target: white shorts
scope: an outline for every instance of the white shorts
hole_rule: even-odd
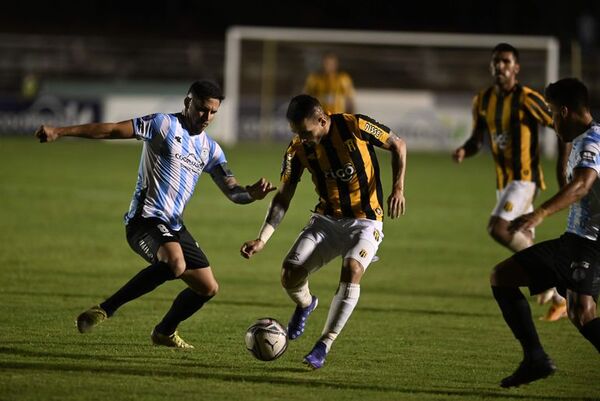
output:
[[[302,266],[310,273],[316,272],[320,268],[338,256],[355,259],[366,269],[373,259],[384,236],[382,230],[382,222],[372,220],[347,218],[336,219],[318,214],[313,214],[309,222],[299,235],[284,260],[286,263]]]
[[[534,182],[526,181],[512,181],[502,190],[497,190],[497,204],[492,212],[492,216],[496,216],[510,222],[523,214],[533,211],[533,202],[537,192],[537,187]]]

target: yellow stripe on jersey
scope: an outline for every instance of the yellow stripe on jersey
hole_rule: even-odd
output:
[[[332,114],[331,119],[331,128],[318,144],[303,144],[296,135],[289,146],[284,157],[281,179],[285,182],[293,181],[298,182],[305,168],[309,171],[319,198],[314,212],[339,218],[343,217],[362,218],[383,221],[383,193],[380,180],[379,166],[373,146],[381,146],[389,137],[389,128],[365,116],[348,114]]]
[[[383,143],[387,142],[389,135],[389,130],[387,127],[383,128],[378,124],[368,120],[358,117],[358,123],[359,129],[365,133],[372,136],[380,142]]]
[[[540,161],[540,154],[538,133],[539,125],[552,126],[552,118],[549,108],[540,94],[527,87],[517,85],[510,93],[499,93],[492,87],[480,92],[473,101],[473,116],[475,129],[487,131],[489,135],[491,147],[495,162],[498,189],[504,188],[509,182],[515,180],[534,181],[540,189],[545,187]]]

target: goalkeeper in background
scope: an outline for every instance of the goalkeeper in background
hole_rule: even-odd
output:
[[[339,58],[333,53],[325,53],[322,58],[322,67],[320,71],[309,74],[306,80],[304,88],[304,92],[318,99],[325,111],[332,114],[337,113],[355,113],[355,91],[353,82],[349,74],[339,70]]]

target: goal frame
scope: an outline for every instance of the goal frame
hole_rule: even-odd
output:
[[[234,145],[238,140],[238,121],[240,98],[240,83],[242,40],[257,40],[267,42],[304,42],[367,45],[430,46],[456,48],[491,48],[501,42],[509,42],[519,49],[546,50],[546,65],[545,78],[547,83],[557,81],[559,74],[559,42],[555,37],[545,36],[500,35],[488,34],[445,33],[389,31],[343,30],[332,29],[287,28],[248,26],[233,26],[226,31],[224,74],[224,82],[226,101],[222,108],[220,140],[225,144]],[[552,153],[548,140],[544,142],[544,154]]]

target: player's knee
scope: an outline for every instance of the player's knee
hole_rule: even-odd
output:
[[[364,268],[361,263],[351,258],[349,258],[344,261],[342,268],[342,277],[343,281],[352,282],[357,282],[362,276],[364,272]]]
[[[186,269],[186,264],[184,259],[182,258],[176,258],[169,260],[167,263],[169,267],[175,276],[175,277],[179,277],[183,274]]]
[[[214,281],[210,283],[203,289],[203,293],[201,295],[209,296],[212,297],[216,296],[219,291],[219,285],[217,281]]]
[[[596,307],[593,303],[589,302],[575,302],[570,304],[568,310],[568,316],[571,322],[580,330],[585,325],[596,317]]]
[[[306,271],[302,266],[293,264],[286,261],[282,263],[281,278],[281,283],[284,288],[293,288],[297,287],[301,284],[307,279],[308,275]]]
[[[506,262],[507,261],[503,261],[494,266],[490,274],[490,286],[502,286],[506,284],[505,276],[507,272],[508,266]]]
[[[509,242],[510,238],[510,234],[499,225],[497,224],[490,224],[488,227],[488,234],[496,241],[502,244],[506,244]]]

